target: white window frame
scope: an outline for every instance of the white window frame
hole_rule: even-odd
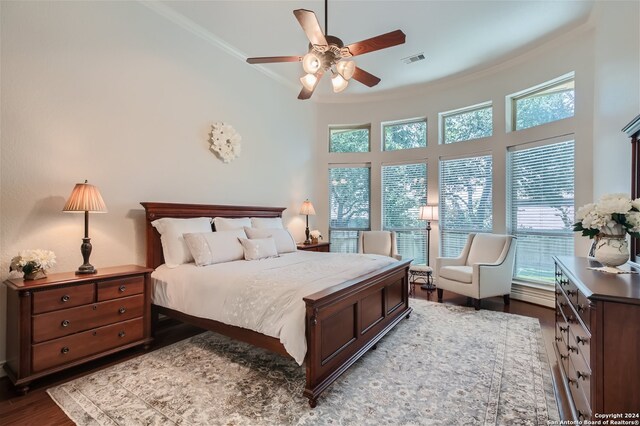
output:
[[[383,230],[399,232],[420,232],[424,233],[426,239],[426,223],[424,226],[413,228],[389,228],[385,226],[385,219],[384,214],[385,210],[384,201],[384,174],[383,169],[386,167],[423,164],[425,167],[425,190],[424,199],[426,205],[428,198],[428,162],[426,158],[417,158],[414,160],[410,160],[399,162],[389,162],[381,164],[380,177],[381,181],[380,186],[380,209],[382,221],[382,228]],[[424,254],[426,259],[426,242],[424,248]],[[418,207],[418,215],[419,213],[419,206]]]
[[[439,113],[438,114],[439,127],[438,128],[438,136],[439,144],[444,145],[448,145],[460,143],[493,137],[493,105],[492,101],[489,101],[462,108]],[[452,142],[445,142],[445,119],[449,117],[479,110],[485,109],[490,107],[492,110],[492,135]]]
[[[555,122],[556,120],[538,125],[529,127],[522,129],[516,129],[516,122],[517,118],[516,109],[516,104],[517,100],[527,97],[573,80],[574,82],[574,93],[575,91],[575,72],[571,72],[561,76],[521,91],[505,96],[506,118],[506,133],[512,132],[521,131]]]
[[[419,117],[401,120],[381,122],[381,152],[396,152],[409,151],[419,149],[425,149],[428,145],[428,120],[426,116],[422,117]],[[398,149],[392,150],[387,150],[385,146],[385,128],[391,126],[403,125],[404,124],[418,123],[423,121],[425,124],[425,145],[420,147]]]
[[[328,143],[327,147],[330,154],[363,154],[371,152],[371,123],[365,123],[367,124],[347,125],[330,125],[328,132]],[[335,130],[342,130],[346,131],[351,130],[361,130],[364,129],[368,130],[368,134],[367,151],[358,151],[340,152],[331,150],[332,146],[331,132]]]

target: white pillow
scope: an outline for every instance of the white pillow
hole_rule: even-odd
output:
[[[245,218],[234,218],[214,217],[213,221],[216,231],[224,231],[242,228],[247,227],[251,227],[251,219],[247,217]]]
[[[243,229],[237,229],[236,230],[199,233],[190,233],[184,234],[184,238],[197,266],[201,266],[238,260],[242,260],[244,256],[243,247],[237,238],[247,238]]]
[[[279,217],[275,218],[267,218],[251,217],[251,224],[253,228],[257,228],[284,229],[282,218]]]
[[[244,228],[245,233],[249,239],[272,238],[274,240],[278,254],[292,252],[297,250],[296,242],[288,230],[284,229],[273,229],[251,228]]]
[[[278,257],[278,253],[273,238],[254,239],[238,238],[243,247],[244,251],[244,258],[247,260],[255,260],[272,257]]]
[[[194,260],[183,238],[183,234],[188,233],[194,233],[211,232],[211,218],[203,217],[199,218],[180,219],[176,218],[161,218],[150,223],[157,229],[161,236],[165,265],[170,268],[175,268],[182,264],[191,262]]]

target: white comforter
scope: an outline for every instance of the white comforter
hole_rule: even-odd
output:
[[[379,269],[397,260],[385,256],[298,251],[275,258],[252,261],[237,261],[201,267],[188,263],[172,269],[160,265],[152,274],[153,282],[153,303],[191,315],[249,329],[279,339],[289,354],[301,365],[306,354],[305,321],[305,307],[303,297]]]

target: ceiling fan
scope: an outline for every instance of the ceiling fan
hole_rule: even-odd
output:
[[[354,61],[347,59],[355,56],[387,48],[405,43],[406,36],[401,30],[397,30],[345,46],[341,39],[327,34],[328,0],[325,0],[325,34],[322,30],[314,12],[306,9],[298,9],[293,12],[310,41],[308,52],[303,56],[284,56],[247,58],[247,63],[256,64],[282,62],[301,62],[306,75],[300,78],[303,87],[297,98],[303,100],[311,97],[319,81],[325,72],[331,72],[333,89],[337,93],[343,91],[347,86],[350,79],[352,78],[369,87],[373,87],[380,82],[379,78],[357,67]]]

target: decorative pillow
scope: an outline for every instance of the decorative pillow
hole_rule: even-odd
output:
[[[188,233],[194,233],[211,232],[211,218],[203,217],[199,218],[180,219],[174,218],[161,218],[150,223],[157,229],[161,236],[161,241],[163,249],[164,259],[166,266],[170,268],[175,268],[182,264],[191,262],[194,260],[183,238],[183,234]]]
[[[272,257],[278,257],[278,253],[273,238],[254,239],[238,238],[243,247],[244,251],[244,258],[247,260],[255,260]]]
[[[247,227],[251,227],[251,219],[247,217],[245,218],[234,218],[214,217],[213,221],[216,231],[224,231],[242,228]]]
[[[285,229],[280,229],[244,228],[245,233],[249,239],[272,238],[274,240],[278,254],[292,252],[297,250],[296,243],[289,231]]]
[[[237,229],[235,230],[210,232],[204,233],[190,233],[184,234],[184,238],[197,266],[202,266],[238,260],[242,260],[244,256],[243,247],[237,238],[247,238],[243,229]]]
[[[259,228],[280,229],[284,229],[282,218],[279,217],[275,218],[267,218],[251,217],[251,224],[253,228]]]

